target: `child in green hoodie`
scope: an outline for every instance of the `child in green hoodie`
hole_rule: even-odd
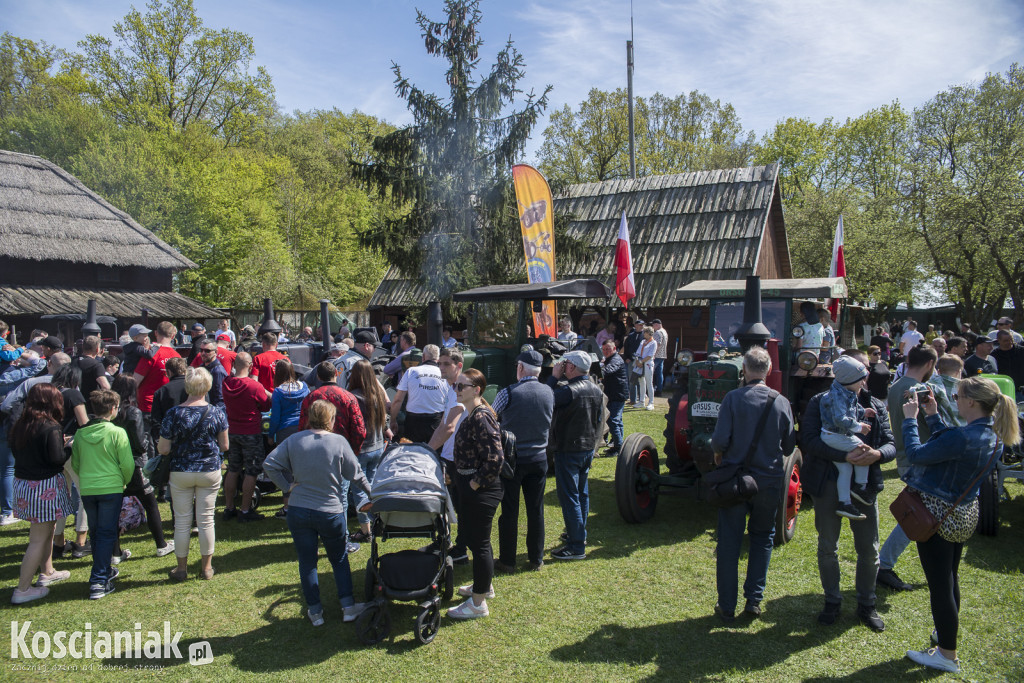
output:
[[[128,438],[124,430],[110,422],[117,414],[120,401],[118,393],[107,390],[98,390],[91,393],[90,401],[96,417],[77,431],[72,449],[72,466],[79,476],[79,485],[88,521],[93,550],[93,564],[90,580],[90,599],[100,599],[114,590],[113,580],[117,575],[116,568],[112,569],[112,554],[116,543],[124,488],[131,479],[135,465]]]

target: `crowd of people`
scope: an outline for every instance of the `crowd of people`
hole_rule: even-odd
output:
[[[93,558],[88,597],[99,600],[114,590],[120,563],[132,555],[120,546],[120,517],[126,499],[138,499],[159,556],[176,554],[170,580],[187,580],[190,536],[198,533],[200,579],[213,579],[218,493],[224,491],[221,521],[255,522],[264,517],[252,507],[257,477],[263,471],[286,494],[280,512],[293,537],[308,617],[314,626],[325,623],[316,568],[317,547],[322,541],[334,571],[344,621],[353,621],[365,606],[354,598],[348,555],[372,538],[370,484],[388,442],[400,437],[430,445],[442,458],[458,530],[449,553],[456,564],[472,563],[473,582],[457,589],[465,601],[447,611],[453,620],[487,617],[496,575],[517,572],[520,507],[525,511],[527,570],[539,570],[545,562],[544,504],[550,450],[565,531],[550,560],[573,561],[587,558],[588,476],[607,420],[609,456],[623,447],[622,410],[627,403],[651,408],[661,380],[667,335],[658,320],[623,319],[624,335],[614,322],[598,332],[603,382],[590,380],[591,355],[578,349],[565,352],[542,383],[543,355],[528,347],[516,358],[516,380],[487,403],[485,375],[466,366],[458,345],[424,345],[419,365],[406,369],[398,362],[398,391],[390,401],[370,362],[383,336],[401,357],[417,349],[413,332],[359,331],[330,346],[330,355],[300,379],[287,356],[277,351],[279,334],[234,335],[225,320],[212,337],[197,322],[185,358],[172,346],[183,332],[167,321],[151,329],[136,324],[115,360],[97,337],[86,337],[74,359],[58,338],[41,332],[26,347],[3,346],[0,371],[3,467],[2,524],[29,521],[28,541],[12,603],[21,604],[45,597],[51,585],[71,578],[52,563],[64,555]],[[895,335],[881,327],[868,350],[830,350],[834,379],[831,389],[811,398],[800,421],[803,489],[814,497],[819,571],[826,599],[817,621],[828,626],[841,618],[840,568],[837,549],[843,518],[850,521],[856,553],[857,617],[875,632],[886,628],[875,608],[877,586],[910,591],[895,565],[910,539],[897,525],[880,549],[877,495],[883,489],[882,465],[895,460],[899,474],[942,522],[934,536],[916,543],[931,596],[934,648],[908,652],[910,659],[934,668],[957,671],[956,644],[960,595],[957,574],[964,543],[976,526],[979,482],[1002,447],[1019,442],[1015,404],[983,372],[1002,370],[1019,388],[1022,347],[1008,319],[989,335],[921,334],[910,320]],[[716,615],[729,624],[737,619],[739,556],[744,529],[750,536],[743,614],[757,618],[761,613],[783,480],[783,459],[795,447],[797,434],[788,399],[764,385],[772,366],[767,351],[756,346],[743,355],[744,386],[725,396],[712,439],[718,464],[748,471],[756,482],[756,494],[719,511]],[[516,463],[511,475],[502,477],[503,431],[515,435]],[[173,540],[164,539],[158,504],[167,488],[172,504]],[[75,541],[63,540],[67,517],[74,517]],[[357,510],[358,529],[348,530],[350,499]],[[571,324],[563,320],[559,337],[573,343]],[[494,516],[498,516],[498,549],[491,546]],[[803,341],[830,338],[810,328]]]

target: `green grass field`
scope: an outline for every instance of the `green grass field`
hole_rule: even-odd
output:
[[[817,571],[813,510],[808,506],[800,516],[795,540],[773,554],[762,619],[723,627],[715,617],[714,510],[680,498],[661,498],[655,518],[642,526],[626,525],[619,516],[614,499],[614,460],[597,459],[592,470],[588,560],[570,563],[548,562],[542,571],[496,577],[490,618],[461,624],[445,619],[434,643],[420,646],[412,634],[417,608],[409,603],[392,605],[392,638],[375,648],[361,646],[352,625],[342,623],[328,562],[321,556],[321,584],[327,624],[316,629],[305,619],[291,540],[283,520],[268,519],[255,524],[217,523],[216,578],[173,585],[166,577],[174,557],[157,558],[145,527],[129,532],[124,543],[135,555],[122,565],[116,592],[101,601],[86,600],[90,559],[57,561],[57,567],[72,570],[72,580],[55,586],[45,600],[13,608],[7,598],[16,580],[27,534],[24,523],[0,529],[0,576],[7,591],[2,603],[9,620],[32,621],[30,632],[91,630],[161,630],[165,620],[183,634],[181,644],[210,641],[214,663],[195,668],[183,660],[14,660],[4,651],[0,680],[136,679],[203,680],[485,681],[490,680],[845,680],[854,681],[923,680],[937,677],[903,658],[905,650],[925,648],[932,627],[924,578],[913,545],[897,566],[902,576],[921,588],[897,595],[880,588],[877,607],[888,628],[879,635],[860,625],[854,614],[852,539],[846,530],[840,546],[845,602],[840,623],[822,628],[814,620],[823,602]],[[1002,507],[1003,525],[997,538],[975,536],[967,545],[961,575],[963,601],[959,649],[963,681],[1024,681],[1024,487],[1013,481],[1007,485],[1014,500]],[[663,444],[664,416],[657,412],[626,412],[626,432],[644,431]],[[549,479],[545,511],[548,549],[555,549],[562,524],[553,479]],[[886,508],[901,486],[891,471],[880,501],[883,539],[894,524]],[[357,597],[361,594],[368,546],[351,557]],[[197,574],[198,544],[193,537],[190,573]],[[457,582],[471,581],[470,567],[458,567]],[[274,494],[263,511],[273,514],[280,502]],[[133,671],[135,663],[163,668]],[[527,562],[521,543],[519,563]]]

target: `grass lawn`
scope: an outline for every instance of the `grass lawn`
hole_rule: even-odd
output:
[[[135,555],[122,565],[116,592],[100,601],[86,600],[90,559],[57,561],[57,567],[72,570],[71,581],[54,586],[45,600],[13,608],[7,598],[15,582],[28,531],[24,523],[0,529],[0,576],[7,591],[1,603],[9,620],[32,621],[30,632],[91,630],[161,630],[165,620],[183,634],[181,644],[209,640],[215,660],[207,666],[193,667],[183,660],[163,660],[158,671],[100,671],[97,660],[44,660],[27,672],[5,651],[0,680],[34,680],[155,678],[169,680],[307,680],[385,681],[424,680],[836,680],[924,680],[936,677],[903,657],[905,650],[926,648],[932,626],[923,574],[913,545],[902,558],[897,570],[920,589],[899,595],[880,588],[877,607],[888,628],[882,635],[869,631],[854,616],[852,537],[845,530],[840,547],[845,602],[841,620],[833,627],[820,627],[814,619],[823,602],[817,571],[813,508],[801,513],[795,540],[773,554],[762,619],[723,627],[715,617],[714,510],[681,498],[663,497],[653,520],[638,526],[624,524],[615,508],[613,459],[597,459],[592,470],[588,560],[568,563],[547,562],[542,571],[496,577],[490,618],[464,624],[445,619],[434,643],[421,647],[413,635],[416,606],[394,603],[392,637],[374,649],[361,646],[351,624],[343,624],[328,562],[321,556],[320,570],[326,625],[314,629],[305,618],[291,541],[284,522],[270,518],[255,524],[217,523],[216,578],[173,585],[166,576],[174,557],[157,559],[145,526],[128,533],[124,543]],[[959,647],[964,681],[1024,681],[1024,487],[1012,481],[1007,485],[1014,500],[1002,507],[1003,525],[997,538],[975,536],[966,547],[961,576],[963,601]],[[664,413],[626,411],[626,432],[645,431],[663,444]],[[562,524],[552,478],[545,501],[547,548],[555,548]],[[883,539],[894,524],[886,508],[901,487],[892,470],[880,500]],[[368,546],[351,557],[357,597],[361,594]],[[520,524],[520,564],[525,566],[525,517]],[[456,582],[471,582],[470,567],[458,567]],[[197,574],[198,542],[193,539],[190,573]],[[148,660],[107,660],[108,665],[130,667]],[[263,511],[273,514],[281,500],[274,494]],[[54,670],[58,664],[79,668],[77,673]],[[383,551],[400,548],[399,541],[388,541]]]

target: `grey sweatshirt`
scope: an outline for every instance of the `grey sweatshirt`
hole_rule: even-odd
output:
[[[343,513],[346,509],[341,487],[344,480],[353,482],[369,494],[370,487],[348,442],[343,436],[331,433],[315,433],[309,429],[296,433],[284,440],[266,459],[263,466],[265,472],[275,484],[284,491],[291,489],[290,506],[305,508],[328,513]]]

